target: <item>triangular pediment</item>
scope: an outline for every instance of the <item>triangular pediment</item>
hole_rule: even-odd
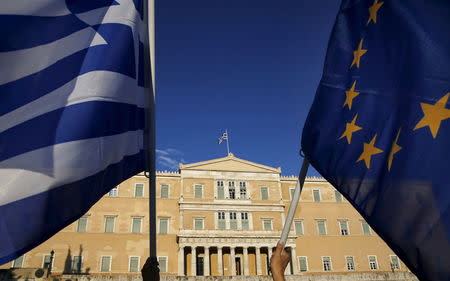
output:
[[[206,161],[183,165],[179,165],[181,170],[189,170],[212,171],[242,172],[267,173],[275,173],[279,174],[281,172],[280,168],[275,168],[259,164],[242,159],[236,157],[230,153],[227,157],[210,160]]]

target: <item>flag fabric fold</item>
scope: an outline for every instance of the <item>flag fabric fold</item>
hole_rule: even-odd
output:
[[[442,0],[432,1],[415,1],[343,0],[330,39],[322,78],[304,128],[302,138],[302,148],[306,157],[319,172],[323,176],[345,196],[392,249],[421,280],[450,280],[450,102],[450,39],[447,30],[450,25],[450,2]]]
[[[0,6],[0,33],[3,39],[0,49],[0,235],[0,264],[10,261],[38,245],[81,216],[110,189],[126,179],[144,170],[145,166],[144,139],[145,122],[148,99],[144,86],[144,39],[147,31],[143,19],[142,0],[106,0],[96,1],[84,0],[76,1],[45,0],[25,1],[19,0],[6,2]]]

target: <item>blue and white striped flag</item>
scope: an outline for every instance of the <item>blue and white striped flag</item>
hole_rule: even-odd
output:
[[[143,137],[147,99],[144,84],[144,40],[146,31],[141,0],[9,0],[1,3],[0,8],[0,113],[0,264],[10,261],[36,246],[81,216],[102,196],[117,184],[143,170],[145,165]]]
[[[223,141],[228,140],[228,136],[227,132],[224,132],[221,137],[218,138],[218,144],[221,144]]]

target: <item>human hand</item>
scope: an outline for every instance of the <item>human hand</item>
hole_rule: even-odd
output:
[[[284,281],[284,273],[287,266],[291,258],[290,253],[285,250],[284,247],[284,243],[278,242],[276,248],[276,249],[273,253],[270,259],[270,267],[272,274],[273,280],[276,281]]]

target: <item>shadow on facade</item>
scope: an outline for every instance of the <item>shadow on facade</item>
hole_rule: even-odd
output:
[[[88,266],[83,272],[83,259],[82,261],[83,253],[83,246],[80,244],[78,252],[75,256],[72,252],[70,247],[69,245],[64,265],[63,274],[82,275],[89,275],[91,270]]]

